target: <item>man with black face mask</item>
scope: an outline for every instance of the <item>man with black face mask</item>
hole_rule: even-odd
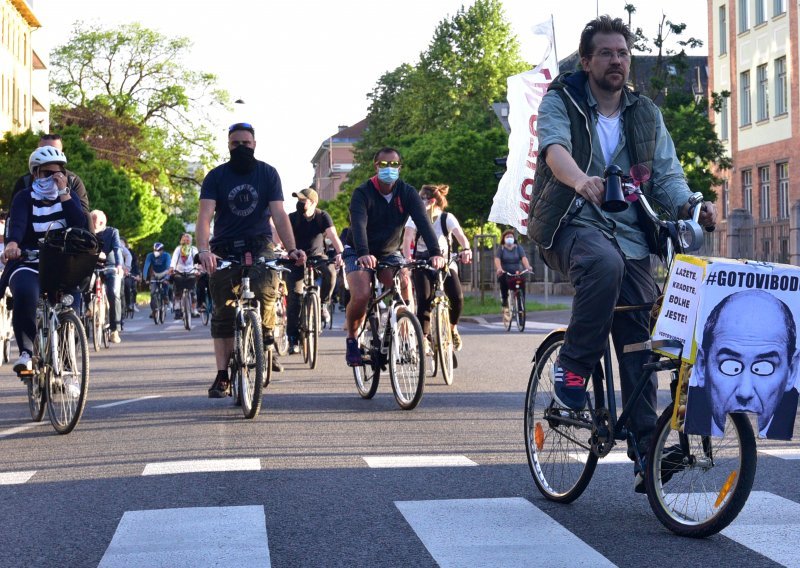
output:
[[[291,194],[298,199],[295,212],[290,213],[289,217],[297,247],[303,250],[310,260],[326,259],[324,238],[330,239],[336,254],[336,268],[330,264],[320,267],[322,282],[320,293],[322,323],[324,327],[330,316],[327,308],[336,279],[336,269],[342,264],[341,257],[343,246],[337,235],[336,229],[330,216],[327,212],[317,209],[318,195],[314,189],[308,188]],[[303,289],[303,267],[293,267],[292,273],[287,273],[288,300],[287,311],[287,333],[290,343],[290,353],[298,353],[298,330],[300,311],[300,300]]]
[[[229,128],[228,141],[230,160],[210,171],[203,181],[196,230],[200,261],[209,276],[209,286],[213,302],[211,325],[217,371],[214,382],[208,392],[210,398],[221,398],[227,396],[230,383],[227,367],[233,344],[235,307],[227,304],[233,297],[235,271],[228,270],[217,272],[217,260],[232,256],[244,259],[249,253],[254,259],[260,257],[275,258],[270,221],[271,216],[278,234],[292,259],[300,265],[307,259],[305,253],[295,247],[294,237],[288,217],[283,206],[283,195],[280,177],[274,167],[253,157],[256,145],[254,129],[249,123],[236,123]],[[260,302],[265,350],[273,344],[272,332],[275,322],[275,303],[279,278],[276,272],[259,266],[253,266],[249,273],[251,288]],[[273,371],[280,372],[282,368],[273,354]],[[212,239],[209,227],[214,218],[214,233]]]

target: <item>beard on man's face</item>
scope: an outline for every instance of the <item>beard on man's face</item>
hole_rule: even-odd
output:
[[[601,77],[594,77],[596,83],[601,89],[609,91],[618,91],[622,89],[627,79],[625,72],[621,67],[608,69]]]

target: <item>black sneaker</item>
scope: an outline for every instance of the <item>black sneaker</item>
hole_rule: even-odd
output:
[[[271,370],[274,372],[279,373],[283,372],[284,368],[278,360],[277,354],[273,352],[271,361]]]
[[[577,374],[562,367],[558,361],[553,367],[554,397],[557,403],[562,406],[574,410],[582,410],[586,402],[586,387],[587,379]]]
[[[363,365],[363,361],[357,340],[353,338],[346,338],[346,362],[348,366],[355,367]]]
[[[208,398],[224,398],[228,396],[229,384],[229,379],[220,380],[219,378],[215,378],[215,380],[211,387],[208,390]]]

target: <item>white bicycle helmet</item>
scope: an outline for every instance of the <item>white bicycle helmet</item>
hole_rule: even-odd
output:
[[[36,149],[29,157],[29,170],[32,175],[35,168],[48,163],[58,163],[65,164],[67,163],[67,159],[64,153],[56,147],[50,146],[43,146]]]

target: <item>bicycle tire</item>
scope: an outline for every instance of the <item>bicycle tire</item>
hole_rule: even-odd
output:
[[[262,390],[264,378],[264,359],[263,340],[261,328],[261,319],[255,310],[248,309],[244,313],[244,323],[241,333],[241,343],[239,383],[239,389],[243,414],[246,419],[254,419],[260,411],[262,399]]]
[[[42,320],[37,317],[37,324],[36,335],[34,339],[32,360],[33,366],[33,375],[26,382],[29,409],[33,422],[41,422],[47,409],[46,400],[46,369],[43,363],[44,359],[43,352],[46,353],[47,346],[42,329]]]
[[[206,302],[201,308],[200,315],[201,313],[201,321],[204,326],[208,326],[210,319],[210,303]]]
[[[425,367],[427,376],[432,377],[436,376],[439,367],[437,348],[434,338],[437,337],[437,321],[434,310],[431,315],[430,324],[430,334],[427,338],[427,349],[425,353]]]
[[[321,324],[320,303],[320,298],[316,292],[312,292],[309,296],[309,317],[307,323],[309,327],[306,332],[308,347],[308,363],[311,370],[315,369],[317,364],[318,356],[319,340]]]
[[[647,458],[646,489],[651,508],[660,522],[675,534],[695,538],[703,538],[720,532],[734,520],[743,508],[752,488],[757,465],[757,453],[754,430],[747,415],[740,413],[728,414],[723,437],[713,437],[683,434],[670,428],[674,402],[668,406],[659,418]],[[688,457],[675,456],[674,444],[685,444],[689,453]],[[671,474],[664,482],[665,473]]]
[[[516,313],[515,318],[518,330],[521,332],[524,332],[526,322],[526,318],[525,297],[524,292],[521,290],[517,292],[516,299]]]
[[[171,304],[167,298],[162,296],[161,298],[160,315],[160,319],[159,323],[164,324],[166,320],[167,314],[167,304],[169,304],[171,310]]]
[[[437,332],[436,336],[434,340],[437,344],[438,359],[440,364],[443,379],[446,385],[452,385],[454,377],[454,350],[448,308],[444,303],[439,303],[436,308],[435,315],[437,322],[436,328]]]
[[[100,300],[95,296],[92,303],[92,340],[94,351],[99,353],[102,339],[102,314],[100,308]]]
[[[579,497],[587,487],[594,473],[598,459],[588,446],[591,433],[591,419],[588,411],[572,411],[559,408],[553,401],[553,368],[565,338],[565,332],[557,332],[548,336],[540,347],[530,376],[526,393],[524,426],[527,460],[535,484],[544,497],[555,502],[570,503]],[[587,421],[587,427],[568,426],[558,423],[559,416]],[[593,381],[588,381],[587,391],[592,388]],[[551,412],[555,419],[550,419]]]
[[[516,318],[515,309],[516,311],[516,302],[515,295],[513,291],[509,291],[508,303],[508,307],[509,313],[508,317],[504,317],[504,326],[506,331],[510,332],[511,327],[512,323]]]
[[[276,313],[275,326],[273,329],[273,338],[276,351],[280,356],[284,356],[288,353],[289,347],[289,341],[286,333],[287,325],[286,301],[285,297],[282,293],[276,301]]]
[[[414,409],[421,401],[424,391],[425,380],[423,335],[421,326],[415,315],[403,306],[398,310],[395,327],[389,342],[389,373],[393,391],[398,405],[404,410]]]
[[[183,320],[184,326],[187,331],[191,331],[192,327],[191,300],[191,295],[188,290],[184,290],[182,294],[181,303],[182,308],[183,312]]]
[[[110,326],[110,307],[106,296],[104,299],[104,312],[102,332],[102,344],[105,349],[110,349],[110,337],[111,333]]]
[[[298,332],[298,340],[300,351],[304,364],[309,363],[309,348],[310,348],[308,335],[309,333],[311,312],[309,295],[304,293],[301,300],[300,318]]]
[[[357,339],[362,356],[362,365],[352,367],[356,385],[359,395],[365,399],[372,399],[376,393],[379,383],[382,365],[381,340],[377,315],[375,312],[368,314],[358,332]]]
[[[80,420],[86,403],[89,383],[89,364],[88,347],[84,329],[78,317],[71,310],[58,314],[59,323],[57,331],[60,366],[60,374],[58,378],[52,367],[48,375],[47,394],[48,414],[52,425],[59,434],[68,434],[74,429]]]
[[[3,363],[8,363],[11,358],[11,339],[7,339],[3,340],[3,353],[2,357],[3,359]]]

